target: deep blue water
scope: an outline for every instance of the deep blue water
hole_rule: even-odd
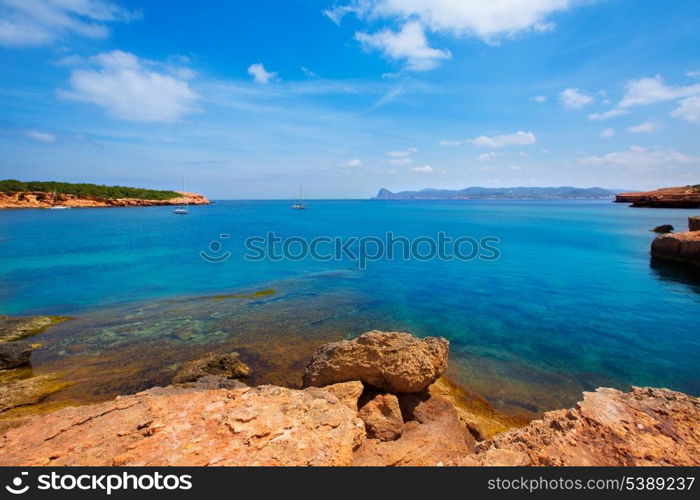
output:
[[[97,338],[112,339],[119,318],[174,298],[191,305],[195,297],[268,288],[281,290],[265,301],[265,331],[274,331],[280,344],[290,341],[293,321],[308,319],[306,326],[341,336],[354,335],[374,326],[409,331],[419,335],[443,335],[451,341],[451,375],[501,408],[540,411],[575,402],[583,391],[599,386],[654,385],[700,394],[700,332],[697,321],[700,310],[700,282],[689,272],[675,266],[655,266],[649,260],[650,228],[666,222],[683,229],[692,210],[635,209],[605,201],[398,201],[311,201],[306,211],[292,211],[285,201],[223,201],[213,205],[192,207],[189,216],[174,216],[168,207],[0,211],[0,312],[6,314],[59,314],[76,316],[78,326],[62,326],[61,348],[55,347],[52,356],[71,356],[65,345],[89,330]],[[353,260],[245,261],[243,239],[272,232],[284,237],[384,236],[387,231],[411,238],[444,232],[449,236],[498,237],[501,256],[497,261],[385,260],[370,263],[361,271]],[[187,318],[207,310],[197,334],[219,342],[227,328],[204,321],[226,313],[240,330],[247,315],[257,319],[253,310],[221,300],[218,311],[191,306]],[[223,263],[213,264],[199,257],[214,239],[233,255]],[[159,322],[184,312],[158,306]],[[133,333],[130,342],[147,342],[154,329]],[[90,327],[79,330],[81,317]]]

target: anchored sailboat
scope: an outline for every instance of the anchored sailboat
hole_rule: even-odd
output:
[[[183,197],[185,202],[173,210],[173,213],[176,214],[185,215],[189,213],[189,199],[187,196],[185,188],[185,181],[183,177],[183,192],[182,190]]]
[[[58,191],[54,190],[52,201],[52,205],[48,208],[53,210],[62,209],[68,209],[72,207],[62,205],[58,205],[56,204],[57,200],[57,192]]]
[[[299,188],[299,196],[297,200],[296,197],[296,192],[294,195],[293,202],[292,200],[291,208],[294,210],[302,210],[306,208],[306,205],[303,203],[302,198],[302,189],[300,185]]]

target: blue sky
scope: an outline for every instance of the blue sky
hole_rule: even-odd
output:
[[[300,183],[310,198],[371,197],[378,189],[459,188],[470,186],[598,186],[633,190],[700,182],[700,2],[693,0],[343,0],[225,1],[173,2],[162,0],[0,0],[0,177],[177,188],[186,176],[189,189],[216,198],[288,198]]]

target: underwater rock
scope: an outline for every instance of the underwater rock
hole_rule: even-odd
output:
[[[0,370],[6,370],[22,366],[29,363],[31,354],[31,348],[28,343],[20,341],[0,343]]]
[[[478,445],[475,453],[456,461],[456,465],[540,465],[573,466],[700,466],[700,399],[667,389],[633,387],[629,394],[610,388],[600,388],[593,392],[584,392],[584,399],[573,408],[545,413],[542,419],[533,421],[526,427],[510,430]]]
[[[394,394],[380,393],[368,394],[365,402],[361,406],[358,415],[364,422],[368,438],[376,438],[381,441],[389,441],[394,440],[400,437],[402,432],[404,423],[399,405],[398,399]]]
[[[38,403],[47,396],[62,389],[68,385],[64,382],[60,382],[58,374],[47,374],[18,380],[11,381],[0,385],[0,413],[16,407]]]
[[[24,339],[43,332],[51,326],[57,323],[69,320],[71,318],[59,316],[44,316],[28,317],[0,315],[0,343],[15,341]]]
[[[434,382],[446,370],[449,342],[443,338],[427,337],[421,340],[407,333],[371,331],[363,334],[356,339],[325,344],[317,349],[303,374],[304,386],[322,386],[342,382],[358,380],[383,391],[394,393],[403,392],[420,392]]]
[[[172,383],[176,384],[188,382],[193,382],[208,375],[213,375],[230,379],[234,379],[248,376],[251,370],[246,364],[239,360],[239,356],[237,352],[225,354],[220,354],[212,353],[202,358],[184,363],[173,379]]]
[[[156,388],[96,405],[68,408],[33,419],[20,427],[8,430],[0,439],[0,465],[40,465],[145,466],[260,465],[269,466],[350,465],[354,451],[364,438],[364,425],[354,412],[329,392],[320,389],[294,390],[273,386],[227,390],[205,390],[180,386],[171,386],[166,388]]]
[[[673,231],[674,229],[673,225],[668,224],[664,224],[662,225],[657,226],[651,230],[654,232],[657,233],[669,233]]]

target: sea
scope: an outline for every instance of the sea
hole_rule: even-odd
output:
[[[99,401],[169,382],[181,363],[209,352],[237,352],[253,368],[250,383],[275,383],[298,387],[304,366],[318,344],[353,337],[369,330],[404,331],[420,336],[441,336],[450,340],[449,376],[505,413],[530,417],[577,402],[582,392],[605,386],[627,390],[631,385],[665,387],[700,396],[700,279],[696,271],[680,265],[653,261],[649,252],[655,225],[670,224],[683,231],[693,210],[634,208],[604,200],[308,200],[306,210],[291,210],[288,201],[219,201],[209,206],[191,206],[189,215],[173,215],[171,207],[93,208],[62,210],[25,209],[0,211],[0,314],[70,316],[68,320],[31,339],[39,348],[31,355],[34,374],[58,373],[68,386],[50,397],[54,402]]]

